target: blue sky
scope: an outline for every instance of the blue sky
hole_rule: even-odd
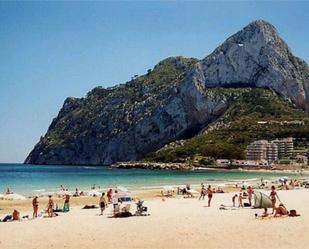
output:
[[[228,37],[255,19],[264,19],[276,26],[280,34],[287,42],[295,54],[309,62],[309,1],[248,1],[194,2],[176,1],[120,2],[0,2],[0,162],[22,162],[41,136],[45,134],[52,119],[56,116],[66,97],[71,96],[82,97],[95,86],[101,85],[107,87],[126,81],[136,74],[142,74],[161,60],[169,56],[180,55],[191,57],[203,58],[219,45]]]

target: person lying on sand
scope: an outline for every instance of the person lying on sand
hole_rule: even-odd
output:
[[[283,203],[280,203],[278,208],[275,209],[275,212],[274,217],[279,217],[286,216],[288,215],[288,211],[284,205]]]

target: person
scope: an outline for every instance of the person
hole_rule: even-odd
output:
[[[282,204],[284,203],[280,203],[278,207],[278,208],[275,209],[275,212],[274,217],[279,217],[283,216],[288,215],[288,211],[284,205]]]
[[[206,190],[204,184],[201,184],[201,188],[199,200],[202,200],[200,199],[204,200],[206,194]]]
[[[15,221],[21,221],[20,216],[20,212],[16,210],[14,210],[12,214],[12,220]]]
[[[71,195],[67,194],[66,193],[65,198],[63,210],[63,212],[68,212],[70,209],[70,196]]]
[[[119,204],[118,192],[116,189],[112,198],[112,202],[114,210],[114,213],[116,213],[116,210]]]
[[[111,203],[112,201],[112,189],[109,189],[107,193],[108,203]]]
[[[252,204],[252,196],[254,192],[253,188],[250,186],[248,186],[247,191],[249,203],[250,207]]]
[[[276,191],[275,190],[275,186],[272,186],[271,188],[271,192],[269,196],[271,200],[272,204],[272,210],[273,208],[272,213],[273,214],[274,214],[276,207],[276,198],[277,200],[277,197],[280,202],[280,198],[278,196]]]
[[[77,187],[73,196],[76,197],[80,196],[79,195],[79,192]]]
[[[38,202],[39,204],[38,200],[38,196],[35,196],[32,201],[33,211],[33,219],[36,218],[37,218],[38,214]]]
[[[12,193],[8,187],[6,192],[7,196],[9,194],[13,194],[13,191]]]
[[[239,207],[243,207],[243,197],[241,192],[239,195],[238,202],[239,200]]]
[[[235,207],[235,201],[238,196],[236,193],[232,198],[233,207]]]
[[[211,188],[211,185],[209,185],[207,189],[208,201],[208,207],[210,207],[211,201],[213,194],[213,192]]]
[[[99,215],[103,215],[103,212],[107,206],[107,203],[105,197],[105,193],[103,192],[101,196],[99,201],[99,205],[101,210],[101,214]]]
[[[52,197],[53,196],[49,195],[49,198],[47,206],[47,212],[49,217],[53,217],[53,211],[54,203],[52,199]]]

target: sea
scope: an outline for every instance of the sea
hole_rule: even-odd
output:
[[[190,171],[160,170],[132,169],[113,169],[109,167],[79,166],[43,165],[7,164],[0,164],[0,193],[3,195],[8,188],[15,193],[21,194],[26,196],[41,195],[52,193],[59,191],[61,185],[66,188],[72,191],[76,188],[87,191],[94,185],[98,188],[102,189],[113,188],[117,186],[123,186],[131,190],[142,190],[154,188],[160,188],[167,185],[201,184],[199,183],[210,184],[237,183],[259,181],[261,178],[272,181],[287,176],[291,178],[295,178],[299,177],[299,173],[260,171],[226,170],[221,170],[205,169]]]

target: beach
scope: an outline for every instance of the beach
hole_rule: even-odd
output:
[[[60,213],[59,217],[38,219],[18,222],[0,223],[0,248],[5,249],[21,248],[25,249],[44,248],[131,248],[306,248],[309,243],[308,233],[309,229],[309,189],[296,189],[278,191],[279,197],[289,210],[296,209],[301,216],[295,217],[260,219],[255,219],[255,213],[262,213],[262,209],[241,208],[234,210],[219,210],[220,204],[231,205],[231,199],[234,193],[216,193],[213,198],[211,207],[207,207],[207,199],[198,201],[198,198],[184,198],[180,195],[169,198],[159,196],[160,192],[152,190],[144,193],[131,193],[144,198],[149,211],[150,216],[145,216],[122,218],[107,218],[112,212],[112,204],[107,208],[103,216],[99,216],[100,210],[96,209],[85,210],[81,208],[85,203],[92,204],[98,204],[99,197],[72,198],[71,211],[67,213]],[[31,214],[31,206],[28,201],[21,201],[21,215]],[[17,201],[1,201],[0,205],[8,208]],[[8,210],[1,209],[1,214]],[[264,192],[269,194],[269,190]]]

